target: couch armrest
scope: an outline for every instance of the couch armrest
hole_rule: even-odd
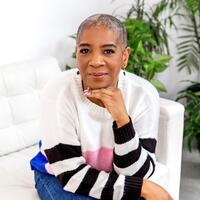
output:
[[[181,171],[182,146],[183,135],[184,115],[184,107],[183,105],[179,103],[174,101],[161,98],[160,99],[160,114],[159,127],[157,144],[156,151],[157,160],[167,166],[169,170],[169,187],[168,189],[174,200],[178,200],[179,198],[180,179]]]

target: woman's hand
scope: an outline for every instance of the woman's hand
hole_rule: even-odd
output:
[[[114,120],[116,121],[118,128],[128,123],[129,122],[129,118],[128,115],[120,89],[112,87],[108,87],[110,88],[93,89],[89,94],[86,95],[90,98],[94,98],[100,100],[103,104],[105,108],[109,111],[113,119]]]
[[[147,179],[145,179],[144,178],[141,192],[141,196],[145,198],[145,200],[173,200],[173,199],[165,189],[155,183],[154,183],[151,181]]]

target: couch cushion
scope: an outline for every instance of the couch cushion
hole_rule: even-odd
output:
[[[7,200],[17,199],[22,200],[39,200],[37,193],[34,187],[34,178],[33,171],[30,170],[29,160],[35,155],[38,150],[38,145],[35,145],[17,152],[12,153],[8,155],[2,156],[0,158],[0,199]]]
[[[154,173],[149,179],[154,182],[165,188],[167,191],[169,187],[169,169],[165,166],[167,165],[164,165],[161,163],[157,161],[155,171]]]
[[[21,62],[16,63],[3,66],[0,66],[0,133],[0,156],[16,151],[34,144],[39,140],[38,121],[39,117],[40,105],[40,92],[48,80],[54,77],[62,71],[58,68],[58,64],[55,58],[45,57],[45,58],[37,60]]]

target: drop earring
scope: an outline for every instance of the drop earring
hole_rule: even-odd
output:
[[[123,68],[123,73],[124,77],[126,75],[125,71],[125,68]]]

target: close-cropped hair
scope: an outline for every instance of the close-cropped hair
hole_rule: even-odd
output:
[[[127,35],[126,30],[123,25],[123,24],[120,20],[113,16],[108,14],[95,14],[85,19],[80,25],[78,29],[77,34],[76,42],[78,43],[82,32],[87,29],[93,26],[97,26],[99,25],[103,26],[118,34],[118,39],[124,49],[127,47]]]

